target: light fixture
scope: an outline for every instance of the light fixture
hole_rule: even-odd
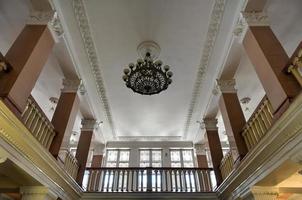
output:
[[[170,70],[169,72],[170,67],[166,64],[162,69],[162,61],[156,60],[160,52],[160,48],[155,42],[151,41],[147,41],[142,43],[138,47],[138,53],[142,57],[138,59],[136,64],[130,63],[124,70],[123,80],[124,80],[127,87],[132,89],[135,92],[144,95],[150,95],[157,94],[167,89],[172,82],[172,78],[173,74]]]

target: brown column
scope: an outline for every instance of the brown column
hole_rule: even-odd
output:
[[[197,160],[199,169],[200,168],[208,168],[207,158],[206,155],[199,154],[201,155],[197,155]]]
[[[245,18],[249,26],[244,38],[243,43],[245,50],[252,63],[265,91],[268,98],[271,103],[275,113],[283,110],[283,105],[286,107],[291,99],[297,95],[300,89],[297,81],[291,76],[286,73],[285,68],[289,60],[288,56],[277,38],[269,26],[266,24],[263,25],[255,23],[255,19],[262,19],[266,16],[261,16],[262,13],[244,13]],[[253,18],[253,24],[251,21]]]
[[[101,174],[96,170],[92,170],[89,177],[88,186],[88,191],[96,191],[99,187],[100,180]],[[102,164],[103,155],[93,155],[91,166],[93,168],[100,168]]]
[[[230,141],[231,149],[237,149],[238,155],[240,159],[241,159],[245,156],[248,151],[244,140],[241,133],[242,133],[243,128],[246,123],[244,116],[235,88],[234,89],[235,84],[235,80],[233,79],[231,80],[218,80],[217,82],[219,86],[222,93],[221,97],[219,101],[219,106],[225,127],[227,135],[231,135],[227,138],[234,138],[234,143]],[[235,147],[231,145],[236,145]]]
[[[103,155],[94,155],[92,159],[91,167],[101,167],[102,163]]]
[[[79,142],[77,147],[76,158],[78,162],[79,166],[79,169],[78,174],[76,180],[79,185],[82,186],[82,183],[86,167],[87,160],[88,158],[89,150],[93,134],[94,128],[96,123],[94,119],[83,119],[82,122],[82,128],[80,137]]]
[[[56,135],[53,140],[49,150],[55,158],[57,157],[62,146],[63,142],[66,142],[65,146],[67,147],[72,130],[76,117],[79,107],[79,99],[77,95],[77,90],[79,86],[80,82],[79,80],[63,80],[64,89],[63,87],[55,112],[52,119],[52,123],[56,132]]]
[[[221,172],[219,168],[221,161],[223,157],[223,154],[221,145],[218,133],[217,120],[218,119],[204,119],[205,126],[207,138],[208,140],[211,157],[214,171],[216,179],[217,185],[218,186],[223,182]]]
[[[30,95],[33,88],[39,76],[41,71],[47,60],[49,55],[51,52],[54,44],[54,40],[50,31],[46,25],[26,25],[13,44],[5,56],[6,63],[7,61],[11,67],[9,73],[1,74],[0,83],[0,97],[6,104],[10,109],[17,114],[21,114],[24,110],[26,106],[27,100]]]

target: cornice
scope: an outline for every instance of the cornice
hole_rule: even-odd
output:
[[[73,8],[75,16],[77,20],[78,26],[84,45],[86,53],[87,54],[90,65],[91,71],[95,80],[96,85],[99,98],[101,101],[103,105],[105,113],[106,116],[114,138],[116,137],[114,122],[113,121],[110,107],[106,93],[106,89],[105,89],[103,77],[101,68],[92,36],[89,25],[84,5],[83,0],[73,0],[72,5],[73,3]]]
[[[215,2],[213,10],[211,14],[210,21],[210,25],[209,23],[206,39],[202,53],[202,57],[199,65],[197,74],[192,95],[191,100],[188,111],[184,128],[184,137],[186,137],[192,119],[193,113],[197,104],[200,94],[201,87],[210,59],[216,40],[218,33],[223,14],[225,5],[225,0],[215,0]]]

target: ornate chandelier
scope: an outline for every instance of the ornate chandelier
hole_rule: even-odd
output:
[[[172,82],[171,78],[173,74],[170,70],[169,72],[170,67],[166,64],[162,69],[162,61],[156,60],[159,54],[160,50],[159,46],[154,42],[147,41],[149,42],[142,42],[138,47],[139,56],[143,57],[138,59],[136,64],[130,63],[124,70],[123,80],[125,81],[127,87],[132,89],[135,92],[144,95],[151,95],[160,93],[162,91],[167,89]]]

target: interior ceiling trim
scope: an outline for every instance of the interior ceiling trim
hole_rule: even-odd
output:
[[[83,0],[73,0],[73,8],[75,16],[77,20],[78,25],[84,45],[86,53],[87,54],[90,65],[91,70],[96,84],[98,95],[101,101],[110,127],[112,131],[113,137],[116,138],[116,133],[114,124],[108,99],[107,97],[103,79],[102,74],[101,65],[99,64],[99,60],[97,56],[95,45],[93,41],[92,36],[90,29],[89,24],[84,5]]]
[[[203,48],[202,55],[195,82],[191,100],[186,118],[185,126],[184,127],[183,135],[184,139],[187,136],[188,132],[192,119],[193,114],[200,96],[200,92],[202,84],[203,79],[206,73],[207,67],[208,67],[211,56],[216,40],[222,19],[225,6],[225,0],[215,0],[215,2],[212,13],[211,14],[210,21],[206,38],[206,41]]]

